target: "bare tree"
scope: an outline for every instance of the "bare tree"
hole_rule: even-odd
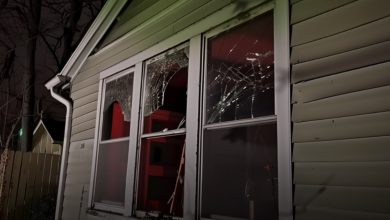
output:
[[[19,116],[19,111],[22,111],[21,123],[17,123],[16,127],[22,127],[21,150],[28,151],[32,145],[32,137],[34,121],[42,110],[46,114],[58,111],[58,107],[53,107],[55,103],[44,88],[43,84],[63,67],[80,40],[83,34],[91,23],[104,2],[100,0],[15,0],[11,1],[0,0],[0,118],[0,147],[6,147],[5,141],[19,129],[10,129]]]

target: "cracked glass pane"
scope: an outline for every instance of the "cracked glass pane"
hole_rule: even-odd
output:
[[[251,118],[274,114],[274,68],[273,35],[273,14],[271,12],[257,18],[237,27],[224,32],[208,39],[207,67],[206,96],[206,121],[208,124],[212,123]]]
[[[131,73],[106,83],[104,103],[103,110],[103,119],[102,136],[102,140],[124,137],[128,136],[129,132],[131,113],[132,92],[133,80],[133,74]]]
[[[188,62],[188,47],[171,50],[163,54],[146,61],[146,82],[144,104],[144,133],[156,132],[181,128],[185,126],[185,120],[187,92]]]

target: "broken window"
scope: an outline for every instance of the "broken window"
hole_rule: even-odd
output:
[[[167,52],[161,55],[151,59],[146,62],[146,83],[144,103],[144,132],[156,132],[165,130],[169,130],[181,128],[185,126],[185,119],[187,92],[188,60],[188,47],[180,49],[175,49]],[[155,120],[148,120],[152,117]]]
[[[133,74],[128,74],[121,77],[113,80],[106,83],[105,88],[105,93],[103,109],[102,140],[114,139],[115,138],[125,137],[129,135],[130,122],[132,95]]]
[[[251,21],[246,24],[222,33],[216,36],[209,38],[207,44],[207,66],[206,99],[206,123],[212,123],[251,118],[274,114],[274,76],[273,53],[273,33],[272,14],[268,14],[261,18]]]
[[[185,121],[186,117],[187,95],[188,61],[188,46],[185,47],[181,46],[156,57],[146,61],[146,66],[143,113],[144,118],[143,123],[143,132],[140,152],[140,156],[137,203],[137,209],[149,213],[158,213],[173,216],[182,216],[183,206],[184,166]]]
[[[131,112],[132,100],[133,72],[119,77],[115,76],[104,82],[104,97],[102,109],[102,115],[101,140],[99,143],[97,169],[95,185],[94,201],[106,205],[123,207],[124,205],[126,182],[127,165],[128,161],[129,141],[130,118]]]
[[[278,219],[277,178],[277,147],[276,122],[261,121],[260,116],[274,115],[274,77],[273,54],[273,14],[270,12],[243,24],[207,39],[205,97],[206,101],[205,112],[206,121],[203,129],[202,180],[202,207],[201,216],[208,219]],[[219,122],[225,122],[222,127]],[[252,120],[240,120],[241,119],[254,119]]]

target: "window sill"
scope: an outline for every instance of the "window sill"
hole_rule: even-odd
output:
[[[132,217],[126,216],[122,216],[114,214],[97,211],[94,211],[94,214],[87,213],[87,219],[90,220],[125,220],[139,220],[139,218]]]
[[[115,214],[94,210],[87,213],[87,220],[137,220],[144,219],[141,217],[123,216],[122,216]],[[181,219],[182,218],[176,217],[171,218],[175,220]]]

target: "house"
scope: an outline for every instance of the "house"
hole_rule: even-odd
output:
[[[334,0],[328,1],[306,0],[241,0],[233,1],[211,0],[135,0],[131,1],[109,0],[106,4],[72,56],[61,72],[46,84],[53,97],[66,106],[67,116],[56,215],[56,219],[128,219],[151,218],[162,219],[166,216],[184,219],[317,219],[374,219],[379,220],[390,219],[390,28],[390,3],[386,0]],[[70,97],[63,97],[57,92],[61,90],[70,90]]]
[[[44,153],[60,155],[61,154],[63,138],[64,138],[64,129],[65,123],[60,121],[53,120],[47,119],[41,119],[38,123],[34,130],[33,135],[33,144],[32,151],[35,153]]]

